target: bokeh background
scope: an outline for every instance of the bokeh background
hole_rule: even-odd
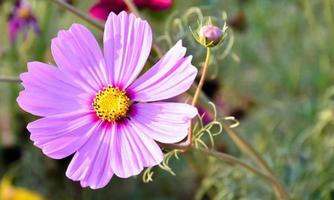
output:
[[[192,11],[199,9],[204,16],[211,16],[218,25],[222,26],[226,12],[230,31],[226,44],[215,49],[205,90],[206,94],[211,97],[220,113],[226,116],[234,116],[241,122],[237,130],[265,158],[285,187],[292,199],[312,200],[317,199],[334,199],[334,112],[333,108],[334,88],[334,0],[174,0],[173,7],[160,13],[147,9],[141,9],[140,14],[149,21],[155,33],[156,44],[165,50],[179,39],[183,39],[189,54],[195,55],[193,64],[201,69],[205,56],[205,48],[196,43],[192,37],[189,27],[196,29],[198,15],[191,15]],[[71,158],[60,160],[53,160],[44,156],[40,150],[33,146],[26,128],[27,123],[36,118],[21,110],[16,103],[18,92],[22,89],[19,83],[11,82],[0,82],[0,189],[1,193],[5,180],[10,180],[12,187],[25,188],[41,195],[46,199],[81,199],[85,200],[94,199],[197,199],[201,200],[212,199],[275,199],[270,186],[260,178],[240,168],[194,152],[189,152],[180,155],[180,160],[172,159],[169,164],[177,176],[171,175],[158,167],[154,168],[153,182],[143,183],[141,176],[124,179],[114,177],[108,186],[101,190],[82,189],[79,184],[66,178],[65,171]],[[31,30],[25,38],[20,34],[15,43],[11,43],[8,36],[8,18],[14,6],[15,0],[2,0],[0,8],[0,76],[17,76],[26,70],[26,62],[35,60],[53,63],[50,51],[50,42],[59,30],[68,28],[74,22],[87,25],[101,42],[102,32],[76,16],[60,8],[49,0],[29,0],[40,29],[39,34]],[[239,152],[231,140],[222,133],[216,140],[216,149],[236,156],[247,161],[248,159]],[[94,0],[73,0],[73,6],[87,13]],[[153,57],[152,62],[157,59]]]

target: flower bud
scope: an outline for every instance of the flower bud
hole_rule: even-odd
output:
[[[224,34],[222,30],[219,28],[215,26],[211,25],[206,25],[202,27],[201,27],[198,34],[201,41],[203,42],[210,47],[211,46],[216,46],[221,40]]]
[[[218,45],[222,44],[226,36],[226,32],[227,28],[226,23],[224,25],[222,29],[212,24],[211,18],[209,18],[209,21],[204,25],[200,25],[196,31],[195,32],[191,30],[194,37],[196,41],[200,43],[202,45],[209,48],[214,47]]]

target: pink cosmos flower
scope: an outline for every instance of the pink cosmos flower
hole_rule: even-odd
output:
[[[136,80],[149,55],[152,43],[152,32],[148,23],[126,12],[122,12],[118,15],[110,14],[106,23],[103,40],[104,52],[102,53],[96,40],[90,31],[82,25],[76,24],[72,25],[69,30],[59,32],[57,37],[52,40],[51,48],[53,57],[58,67],[38,62],[28,62],[28,72],[21,74],[20,78],[25,89],[20,92],[17,102],[22,109],[42,118],[28,124],[27,128],[31,134],[31,139],[37,147],[41,148],[44,154],[55,159],[60,159],[75,154],[66,172],[67,176],[73,180],[80,181],[83,187],[89,186],[94,189],[104,187],[110,180],[114,174],[121,178],[125,178],[139,174],[145,167],[149,167],[159,164],[163,159],[163,153],[155,141],[166,143],[174,143],[186,138],[189,122],[197,113],[197,109],[190,105],[182,103],[162,102],[155,102],[173,97],[186,91],[194,80],[198,70],[191,63],[192,56],[185,57],[186,48],[182,47],[181,40],[173,47],[150,69]]]
[[[127,7],[123,0],[99,0],[98,3],[94,4],[90,9],[89,11],[91,15],[101,20],[106,20],[110,12],[119,13],[124,10],[127,10]],[[139,8],[148,8],[152,10],[159,11],[169,9],[172,5],[172,0],[134,0],[134,4]]]
[[[37,21],[37,20],[33,14],[29,2],[25,0],[17,0],[15,4],[15,6],[12,12],[9,17],[8,24],[8,34],[11,42],[14,43],[16,40],[18,33],[18,32],[22,31],[24,39],[27,37],[28,31],[31,27],[33,29],[35,33],[39,33],[40,31]]]

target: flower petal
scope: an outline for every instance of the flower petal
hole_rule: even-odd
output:
[[[66,172],[67,177],[73,180],[80,181],[82,187],[86,187],[88,186],[94,189],[102,188],[107,185],[113,176],[113,172],[111,166],[111,159],[113,159],[111,152],[112,137],[115,133],[115,126],[111,126],[108,124],[103,124],[94,133],[87,143],[80,148],[76,153],[73,158]]]
[[[154,140],[149,137],[136,127],[132,125],[132,121],[126,120],[122,123],[117,125],[117,132],[112,139],[113,143],[112,148],[113,148],[112,152],[113,158],[111,161],[111,163],[114,173],[118,176],[122,178],[127,178],[131,176],[138,175],[142,171],[144,167],[150,167],[158,164],[163,160],[163,155],[161,150]]]
[[[14,43],[16,40],[18,34],[16,33],[18,33],[22,26],[22,24],[20,20],[16,17],[11,17],[13,18],[9,19],[8,24],[8,34],[11,42]]]
[[[152,30],[147,22],[135,17],[135,15],[127,13],[123,11],[118,16],[111,12],[105,25],[104,38],[104,55],[109,75],[113,85],[123,89],[127,88],[139,74],[143,67],[149,55],[152,43]]]
[[[133,101],[145,101],[145,102],[161,100],[170,98],[180,94],[184,92],[189,89],[195,78],[197,73],[197,70],[191,63],[192,56],[184,57],[186,48],[182,47],[182,42],[180,41],[164,55],[158,63],[157,63],[149,70],[132,84],[128,89],[129,92]]]
[[[81,85],[76,86],[57,68],[50,65],[38,62],[30,62],[28,65],[28,72],[21,74],[20,77],[25,90],[21,92],[17,100],[20,107],[26,111],[38,116],[48,116],[57,114],[70,112],[84,108],[88,109],[89,103],[89,95],[79,86]]]
[[[132,105],[133,115],[131,118],[131,121],[135,127],[143,133],[157,141],[164,143],[175,143],[180,141],[185,138],[188,132],[189,127],[191,119],[196,116],[197,112],[196,108],[190,105],[183,103],[174,103],[161,102],[157,103],[141,103]]]
[[[49,117],[42,118],[28,124],[27,128],[31,134],[30,139],[34,141],[34,145],[42,149],[43,153],[52,158],[57,159],[61,159],[68,156],[72,154],[80,148],[91,136],[95,131],[97,125],[96,120],[92,114],[84,111],[78,111],[73,113],[56,115]]]
[[[97,42],[92,33],[85,27],[79,24],[73,24],[68,30],[64,31],[59,31],[57,37],[52,40],[51,48],[54,59],[57,64],[61,70],[67,72],[73,76],[74,81],[87,84],[94,91],[101,89],[109,83],[107,73],[106,75],[105,63],[103,55]]]

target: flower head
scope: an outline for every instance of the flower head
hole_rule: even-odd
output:
[[[31,7],[27,0],[17,0],[14,7],[12,12],[9,17],[8,24],[8,32],[11,42],[15,42],[17,37],[18,32],[22,31],[23,33],[24,38],[26,38],[29,29],[32,28],[37,34],[39,31],[39,27],[36,19],[32,12]]]
[[[223,43],[223,42],[225,39],[227,27],[225,23],[222,29],[212,24],[211,18],[209,18],[208,23],[205,25],[200,25],[197,31],[192,33],[197,42],[206,47],[213,47]]]
[[[83,187],[100,188],[105,186],[110,180],[114,174],[120,177],[125,178],[139,174],[145,167],[149,167],[159,164],[163,159],[163,153],[155,141],[166,143],[174,143],[180,141],[186,137],[190,121],[197,113],[197,109],[190,105],[182,103],[163,102],[163,100],[173,97],[186,91],[194,80],[198,70],[191,63],[192,56],[185,57],[186,49],[182,45],[180,41],[173,47],[150,69],[137,79],[149,55],[152,43],[152,32],[148,23],[126,12],[122,12],[118,15],[110,14],[106,23],[103,40],[104,52],[102,53],[98,44],[91,32],[82,25],[74,24],[68,30],[60,31],[57,37],[52,40],[51,48],[53,57],[58,67],[38,62],[28,62],[28,72],[21,74],[20,78],[25,89],[20,92],[17,102],[21,108],[42,118],[28,124],[27,128],[31,134],[31,140],[48,156],[55,159],[59,159],[75,154],[65,174],[72,180],[80,181]]]
[[[201,27],[199,31],[199,36],[205,39],[207,43],[218,43],[223,36],[223,31],[219,28],[215,26],[211,25],[206,25],[202,27]]]
[[[98,3],[94,4],[90,9],[90,14],[95,17],[101,20],[106,20],[110,12],[119,13],[124,10],[126,11],[127,7],[124,1],[125,0],[99,0]],[[172,5],[172,0],[134,0],[135,5],[139,8],[148,8],[155,11],[159,11],[169,9]]]

